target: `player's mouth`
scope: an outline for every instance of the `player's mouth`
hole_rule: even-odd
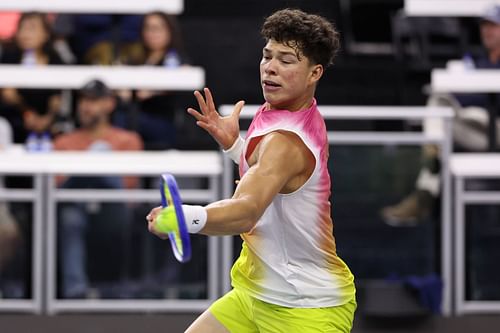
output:
[[[271,80],[263,80],[262,83],[263,87],[265,91],[270,91],[270,92],[278,90],[280,87],[281,89],[281,85]]]

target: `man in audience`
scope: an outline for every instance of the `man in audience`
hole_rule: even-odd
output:
[[[110,117],[116,105],[116,98],[110,89],[102,82],[98,80],[92,80],[81,89],[77,109],[80,128],[71,133],[61,135],[55,140],[54,145],[55,150],[83,150],[104,152],[109,151],[137,151],[143,149],[143,143],[138,134],[111,126]],[[88,296],[88,289],[89,285],[86,270],[86,257],[85,234],[91,221],[89,217],[89,206],[82,203],[65,204],[60,211],[60,237],[62,272],[62,294],[64,298],[78,298]],[[133,188],[138,186],[138,179],[134,177],[115,177],[109,176],[87,177],[72,177],[65,179],[59,178],[58,182],[61,187],[68,188]],[[112,216],[112,221],[106,220],[101,222],[100,228],[107,228],[110,232],[108,237],[113,237],[113,233],[108,223],[117,222],[123,231],[128,217],[127,207],[120,203],[109,203],[101,205],[100,211],[108,210],[107,216]],[[107,251],[117,251],[120,256],[120,245],[111,247]]]
[[[458,150],[473,151],[486,151],[488,147],[488,130],[489,118],[487,108],[490,102],[487,94],[477,93],[473,94],[433,95],[430,99],[429,104],[446,105],[451,106],[455,109],[456,115],[453,124],[453,140]],[[423,162],[416,184],[416,190],[396,205],[385,207],[381,212],[383,218],[389,225],[409,225],[417,223],[431,214],[436,203],[440,190],[440,174],[439,151],[436,146],[429,145],[424,147]],[[480,36],[484,51],[473,60],[467,55],[464,60],[474,67],[480,69],[500,69],[500,5],[496,5],[487,9],[480,19]],[[495,119],[497,130],[497,137],[496,144],[500,146],[500,119]],[[498,96],[496,105],[497,115],[500,109],[500,96]]]

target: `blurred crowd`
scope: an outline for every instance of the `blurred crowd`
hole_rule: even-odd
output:
[[[185,105],[181,101],[182,93],[173,91],[131,90],[114,91],[98,77],[76,90],[52,89],[29,89],[13,87],[0,87],[0,150],[13,143],[24,145],[26,150],[132,151],[145,150],[162,150],[181,147],[186,149],[186,139],[180,145],[178,135],[186,121]],[[0,64],[15,64],[23,66],[70,65],[135,66],[179,67],[189,65],[176,16],[156,11],[141,15],[111,15],[47,14],[36,12],[14,13],[0,13]],[[142,216],[141,206],[119,203],[82,203],[59,204],[58,213],[59,274],[61,278],[58,292],[62,298],[89,298],[92,288],[88,270],[115,272],[111,279],[124,279],[123,268],[129,261],[127,251],[136,229],[130,224],[135,214]],[[31,203],[0,203],[0,298],[25,298],[30,296],[30,275],[32,224]],[[110,189],[150,187],[156,185],[151,179],[132,177],[57,177],[57,186],[64,188],[101,188]],[[32,178],[10,176],[0,180],[0,187],[24,188],[32,186]],[[114,247],[100,253],[94,265],[87,262],[87,252],[93,248],[102,248],[102,243],[114,242]],[[178,275],[175,263],[169,263],[169,272],[156,272],[167,276],[171,280]],[[160,261],[170,262],[170,258],[164,254]],[[139,230],[147,232],[141,223]]]
[[[24,13],[0,13],[1,28],[0,33],[0,64],[19,64],[25,66],[61,65],[68,64],[117,66],[121,65],[178,67],[188,65],[188,58],[184,50],[182,38],[176,17],[160,12],[153,12],[143,15],[85,15],[71,14],[48,15],[36,12]],[[53,140],[59,135],[80,126],[75,103],[71,103],[62,90],[46,89],[18,89],[14,87],[1,88],[0,105],[0,116],[8,121],[13,129],[14,143],[25,143],[30,133],[47,133]],[[139,133],[146,150],[166,149],[176,147],[178,110],[182,108],[178,103],[180,93],[166,91],[131,90],[115,92],[116,104],[111,120],[113,125]]]

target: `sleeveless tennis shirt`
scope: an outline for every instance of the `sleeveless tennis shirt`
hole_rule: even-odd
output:
[[[265,105],[260,107],[249,128],[240,162],[240,177],[250,168],[245,158],[248,146],[251,140],[277,130],[293,132],[301,139],[314,156],[316,161],[313,173],[303,186],[293,193],[277,195],[252,230],[241,235],[244,241],[240,256],[232,267],[231,274],[233,287],[246,291],[252,296],[266,302],[287,307],[312,308],[342,305],[352,300],[355,294],[354,278],[347,266],[337,255],[329,202],[331,183],[327,165],[329,150],[325,123],[317,107],[315,99],[310,108],[295,112],[284,110],[265,110]]]

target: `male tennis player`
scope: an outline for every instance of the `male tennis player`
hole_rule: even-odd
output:
[[[216,202],[203,207],[183,205],[189,232],[210,235],[229,235],[240,234],[244,241],[242,251],[231,271],[233,290],[218,300],[188,328],[187,333],[230,332],[240,333],[261,332],[272,333],[347,332],[351,330],[356,304],[353,276],[344,262],[337,256],[329,200],[331,183],[327,165],[329,151],[325,124],[318,110],[314,96],[316,86],[326,67],[331,64],[339,44],[339,37],[333,26],[324,18],[297,10],[284,9],[277,12],[267,18],[261,31],[266,41],[260,66],[261,81],[265,102],[256,114],[245,139],[239,137],[238,117],[245,102],[239,101],[230,117],[220,117],[215,108],[212,96],[208,89],[204,89],[205,97],[199,92],[195,92],[201,113],[193,109],[187,109],[199,125],[210,133],[239,166],[241,179],[232,198]],[[172,208],[164,209],[157,207],[147,216],[150,231],[165,239],[166,234],[158,231],[168,229],[172,224]]]

